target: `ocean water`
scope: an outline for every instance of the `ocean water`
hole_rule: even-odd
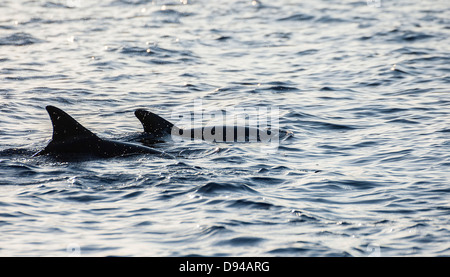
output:
[[[237,0],[230,1],[68,0],[4,0],[0,8],[0,256],[401,256],[450,256],[450,5],[448,1],[386,0],[295,1]],[[142,107],[169,119],[178,111],[192,112],[200,102],[203,111],[227,112],[232,109],[243,109],[251,112],[277,109],[278,128],[291,133],[269,149],[262,143],[240,143],[167,140],[151,146],[176,157],[171,159],[146,155],[68,162],[31,156],[47,144],[52,134],[52,125],[44,106],[53,105],[64,110],[101,137],[124,140],[142,132],[142,127],[132,112]]]

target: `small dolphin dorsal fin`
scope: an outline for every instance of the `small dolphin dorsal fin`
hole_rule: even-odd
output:
[[[53,134],[52,141],[59,141],[64,140],[69,138],[80,137],[97,137],[97,136],[79,123],[69,115],[65,112],[60,109],[53,106],[47,106],[46,109],[49,115],[52,122],[53,128]]]
[[[171,132],[172,127],[175,125],[160,116],[146,110],[142,109],[139,109],[135,111],[135,115],[141,122],[143,126],[144,130],[144,132],[149,133],[155,135],[170,134]]]

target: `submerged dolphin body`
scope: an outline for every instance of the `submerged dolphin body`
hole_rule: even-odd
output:
[[[277,140],[279,139],[279,130],[272,131],[270,130],[262,130],[257,128],[236,126],[210,126],[188,129],[182,129],[158,115],[143,109],[139,109],[135,111],[135,115],[143,125],[144,133],[148,136],[142,140],[158,141],[159,140],[172,135],[189,139],[197,139],[214,142],[265,142]]]
[[[165,154],[152,148],[136,144],[104,139],[100,138],[95,134],[84,127],[69,115],[60,109],[53,106],[47,106],[46,109],[52,122],[53,128],[53,134],[52,139],[44,149],[32,156],[48,155],[47,154],[61,158],[71,158],[79,156],[89,156],[105,158],[138,154],[152,154],[165,155]]]

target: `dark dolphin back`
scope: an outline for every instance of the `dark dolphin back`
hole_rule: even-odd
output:
[[[146,110],[142,109],[135,110],[135,115],[141,122],[144,128],[144,132],[154,135],[155,137],[159,137],[170,134],[173,126],[175,125],[160,116]]]
[[[62,141],[67,139],[76,137],[81,138],[97,138],[97,136],[79,123],[69,115],[65,112],[60,109],[53,106],[47,106],[46,109],[47,110],[53,125],[53,134],[52,141]]]
[[[53,126],[53,136],[50,142],[45,148],[32,156],[37,156],[51,154],[57,158],[70,160],[74,158],[78,159],[79,157],[83,158],[91,156],[104,158],[137,154],[158,154],[166,157],[171,156],[157,150],[145,146],[112,140],[102,139],[84,127],[69,115],[60,109],[53,106],[47,106],[46,108],[50,116]]]

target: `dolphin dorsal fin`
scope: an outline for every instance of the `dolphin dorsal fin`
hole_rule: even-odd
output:
[[[93,137],[97,137],[96,135],[84,127],[69,115],[65,112],[60,109],[53,106],[47,106],[46,109],[49,115],[52,122],[53,128],[53,134],[52,141],[59,141],[67,139],[76,137],[80,138]]]
[[[153,113],[143,109],[139,109],[135,111],[135,115],[141,122],[143,126],[144,130],[144,132],[156,135],[166,134],[170,134],[171,132],[172,127],[175,125],[165,119]]]

